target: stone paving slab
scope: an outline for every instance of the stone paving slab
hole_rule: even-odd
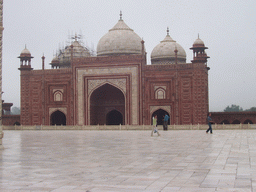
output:
[[[160,131],[161,136],[150,136],[151,131],[83,131],[79,130],[65,131],[56,131],[4,131],[3,145],[4,149],[0,150],[0,192],[8,192],[48,191],[55,192],[137,192],[143,191],[152,192],[168,192],[172,191],[187,192],[211,192],[215,191],[222,192],[249,192],[256,191],[256,130],[214,130],[213,134],[206,134],[204,130],[182,130]]]

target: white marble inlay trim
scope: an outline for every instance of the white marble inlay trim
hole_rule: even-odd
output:
[[[110,74],[113,78],[115,75],[119,75],[115,77],[122,75],[129,75],[131,80],[131,95],[130,102],[131,100],[130,110],[132,113],[131,124],[137,125],[139,122],[139,108],[138,104],[139,102],[138,85],[139,87],[138,80],[138,70],[137,66],[132,66],[128,67],[119,67],[113,68],[115,67],[89,68],[83,68],[77,69],[76,73],[77,79],[77,84],[76,88],[77,94],[77,104],[78,108],[77,110],[78,114],[77,115],[78,125],[84,125],[85,121],[85,110],[90,110],[88,109],[84,109],[85,104],[84,87],[85,87],[84,82],[84,77],[89,76],[94,76],[94,80],[97,75],[101,78],[101,80],[104,75],[109,76]],[[125,84],[123,85],[118,85],[122,87],[123,87],[127,86]],[[127,89],[123,90],[125,92],[126,90]],[[107,77],[106,80],[108,80]]]
[[[152,114],[156,111],[160,109],[164,110],[170,114],[171,112],[171,106],[150,106],[150,114]]]
[[[49,115],[50,117],[52,113],[58,110],[62,112],[67,116],[67,108],[63,107],[58,107],[60,108],[49,108]]]

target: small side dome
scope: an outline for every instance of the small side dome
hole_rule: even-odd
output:
[[[60,63],[58,58],[56,55],[52,60],[50,64],[52,67],[53,68],[58,68],[59,67],[59,63]]]
[[[20,54],[20,57],[31,57],[31,53],[30,52],[26,47],[25,45],[25,49],[22,50]]]
[[[199,34],[198,36],[198,40],[197,38],[193,44],[193,47],[205,47],[205,45],[203,41],[199,38]]]
[[[26,47],[25,45],[25,49],[22,50],[19,57],[18,57],[20,60],[20,66],[19,70],[31,70],[34,68],[31,68],[31,59],[34,57],[32,57],[30,52]]]
[[[205,45],[203,41],[199,38],[199,34],[198,37],[193,44],[193,46],[189,49],[193,50],[193,60],[190,61],[193,63],[207,63],[207,59],[210,58],[207,54],[205,50],[209,48],[207,47],[205,47]]]
[[[151,54],[151,63],[154,64],[175,64],[176,62],[179,63],[186,63],[186,53],[182,46],[180,45],[170,37],[169,33],[169,29],[167,29],[167,35],[164,40],[159,43],[153,50]]]
[[[59,60],[57,56],[56,56],[52,59],[51,64],[59,64]]]
[[[52,63],[60,62],[59,61],[59,60],[57,56],[56,56],[52,59]]]
[[[122,19],[121,14],[120,15],[120,19],[116,25],[111,29],[110,29],[108,33],[103,36],[99,41],[97,47],[97,56],[122,55],[131,54],[141,54],[142,50],[142,46],[141,42],[142,40],[132,29],[128,27]]]
[[[90,57],[91,55],[89,50],[81,45],[76,39],[71,45],[66,47],[58,56],[60,64],[60,68],[65,68],[70,67],[71,63],[71,51],[72,47],[70,46],[73,46],[73,58],[79,58],[86,57]]]
[[[86,47],[80,44],[77,39],[78,37],[76,34],[74,38],[76,40],[72,42],[71,45],[67,46],[63,49],[59,51],[58,55],[54,58],[50,64],[51,66],[52,64],[52,68],[56,67],[57,68],[67,68],[71,67],[71,53],[73,53],[73,58],[78,58],[91,57],[92,55],[91,51]]]

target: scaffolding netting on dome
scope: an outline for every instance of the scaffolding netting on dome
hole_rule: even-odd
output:
[[[70,68],[71,66],[71,56],[74,58],[79,58],[95,56],[95,51],[87,46],[85,46],[83,42],[81,40],[81,35],[76,35],[70,39],[74,39],[74,41],[69,44],[71,45],[68,45],[61,49],[61,48],[57,51],[56,56],[55,56],[50,64],[51,66],[52,64],[52,68]]]

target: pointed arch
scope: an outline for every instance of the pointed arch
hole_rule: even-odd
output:
[[[21,125],[19,124],[21,123],[16,121],[13,125]]]
[[[107,114],[112,111],[113,111],[117,112],[114,114],[118,114],[122,116],[122,122],[125,122],[125,96],[122,90],[115,86],[108,83],[104,83],[104,84],[96,88],[91,94],[89,98],[89,116],[90,124],[93,125],[101,124],[101,125],[109,123],[107,121]]]
[[[66,115],[62,112],[59,110],[57,110],[51,114],[50,119],[50,124],[53,125],[66,125]]]
[[[106,116],[106,125],[121,125],[119,124],[123,125],[123,115],[117,110],[113,110],[109,112],[108,112]]]
[[[89,92],[89,98],[93,92],[97,89],[107,84],[111,85],[115,87],[121,91],[122,91],[125,96],[126,92],[126,88],[125,83],[126,85],[126,79],[106,79],[108,80],[103,79],[101,80],[89,80],[91,83],[87,86],[89,86],[88,90]],[[94,82],[95,81],[97,82]]]
[[[157,125],[163,125],[163,122],[165,114],[167,114],[169,116],[171,115],[166,111],[162,109],[159,109],[155,111],[151,114],[151,125],[152,123],[152,119],[156,114],[157,116]],[[170,118],[168,121],[168,124],[170,124]]]
[[[166,99],[166,93],[164,89],[160,87],[161,88],[156,89],[155,92],[155,99]]]
[[[222,121],[221,124],[230,124],[228,120],[227,121],[226,119]]]
[[[233,121],[232,124],[240,124],[241,122],[240,121],[236,119],[236,120]]]
[[[59,90],[58,90],[53,93],[54,97],[54,101],[63,101],[63,93]]]
[[[248,120],[245,120],[243,124],[253,124],[253,123],[250,119],[246,119]]]

